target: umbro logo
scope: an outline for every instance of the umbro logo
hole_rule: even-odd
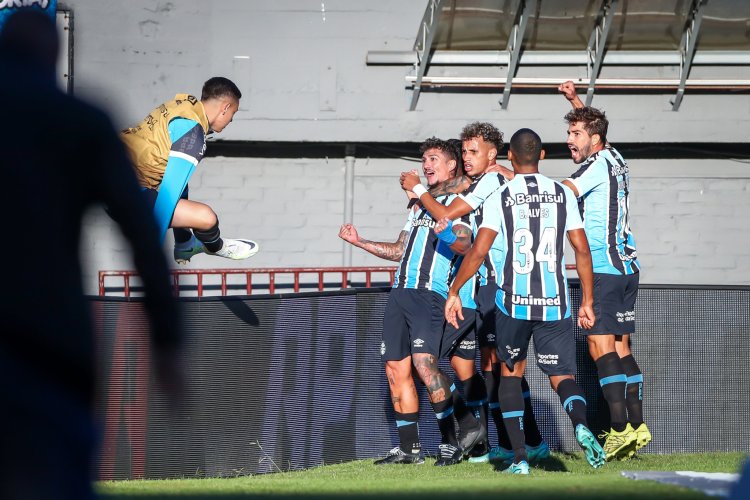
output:
[[[527,186],[532,187],[536,187],[539,185],[537,184],[536,183],[532,181],[533,182],[528,183]]]
[[[425,342],[423,339],[418,338],[413,341],[413,346],[418,348],[423,346]]]

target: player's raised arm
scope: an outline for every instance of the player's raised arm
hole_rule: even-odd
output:
[[[352,224],[348,223],[341,226],[338,236],[353,245],[383,259],[398,262],[403,255],[406,238],[408,233],[404,230],[400,232],[398,239],[394,243],[382,242],[375,242],[360,237],[355,227]]]
[[[583,228],[571,230],[567,232],[570,243],[575,252],[576,262],[576,269],[580,280],[581,288],[581,302],[578,315],[578,326],[585,329],[590,329],[595,324],[595,317],[593,309],[593,274],[592,261],[588,241]]]
[[[430,213],[433,218],[438,219],[447,218],[451,220],[457,219],[471,212],[472,208],[469,204],[459,198],[454,199],[448,206],[443,205],[435,200],[425,187],[420,184],[419,177],[415,174],[411,172],[402,172],[400,179],[401,185],[403,189],[414,192],[418,197],[423,207]]]
[[[569,80],[559,85],[558,91],[563,94],[565,98],[569,101],[574,108],[584,108],[584,103],[580,99],[577,94],[575,86],[572,81]]]

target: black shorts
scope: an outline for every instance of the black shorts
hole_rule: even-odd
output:
[[[576,371],[575,344],[572,318],[554,321],[541,321],[519,320],[506,315],[498,310],[496,314],[498,335],[497,346],[498,358],[512,370],[515,362],[525,360],[527,356],[529,341],[533,337],[538,366],[547,376],[562,375],[575,375]]]
[[[415,353],[426,353],[434,355],[437,359],[441,352],[441,343],[445,324],[444,313],[445,299],[437,293],[429,290],[415,289],[392,288],[384,312],[381,352],[382,360],[387,361],[395,361],[400,360]]]
[[[611,334],[618,335],[632,334],[635,330],[635,304],[638,292],[639,273],[628,275],[618,275],[598,273],[594,273],[593,307],[596,318],[594,326],[589,330],[582,330],[583,335],[604,335]]]
[[[459,329],[454,328],[450,323],[445,322],[445,328],[441,346],[441,357],[449,358],[453,356],[468,360],[474,360],[476,356],[476,325],[477,313],[475,309],[467,308],[463,307],[462,312],[465,320],[459,320]]]
[[[477,338],[480,348],[490,346],[494,348],[496,345],[496,323],[495,312],[497,309],[495,302],[498,288],[496,283],[492,282],[487,285],[479,287],[477,295]]]

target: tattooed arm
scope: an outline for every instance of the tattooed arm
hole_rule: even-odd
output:
[[[388,260],[398,262],[402,257],[405,247],[406,238],[408,233],[402,230],[396,242],[392,243],[384,242],[374,242],[360,237],[355,227],[351,224],[345,224],[340,227],[339,237],[355,246],[364,250],[378,257]]]
[[[451,230],[456,237],[455,241],[451,243],[449,248],[456,254],[461,255],[465,255],[471,247],[473,234],[471,228],[463,224],[452,224],[451,220],[447,218],[443,218],[438,220],[434,228],[435,233],[439,234],[448,229],[449,225]]]
[[[466,175],[458,177],[455,177],[439,183],[429,189],[429,193],[434,197],[436,197],[452,193],[461,193],[469,187],[471,181]]]

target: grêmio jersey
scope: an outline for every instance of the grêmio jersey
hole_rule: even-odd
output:
[[[567,231],[584,228],[576,203],[576,199],[571,189],[538,173],[522,175],[518,174],[501,189],[486,199],[483,226],[498,232],[496,243],[489,252],[495,253],[495,263],[503,262],[498,268],[498,292],[496,296],[496,304],[502,313],[517,319],[541,321],[555,321],[570,317],[570,308],[564,258],[564,243]]]
[[[594,273],[625,275],[638,273],[640,269],[634,237],[630,228],[629,205],[630,186],[628,165],[614,148],[608,147],[586,158],[578,170],[568,180],[575,185],[579,195],[579,207],[591,251]]]
[[[393,288],[425,289],[435,291],[446,299],[453,268],[458,258],[452,251],[447,244],[439,239],[433,229],[436,223],[428,211],[421,207],[409,211],[409,216],[403,230],[407,232],[406,245],[405,249],[394,276]],[[455,193],[436,197],[436,201],[444,205],[448,204],[456,197]],[[454,225],[459,224],[469,226],[468,217],[463,220],[454,221]],[[469,296],[473,301],[473,291]],[[467,296],[461,295],[462,301]]]
[[[484,203],[488,196],[502,187],[507,181],[500,173],[489,173],[483,175],[473,182],[462,194],[462,199],[475,209],[470,214],[470,219],[474,237],[476,237],[479,228],[482,224],[484,219]],[[497,258],[497,253],[490,252],[484,259],[478,271],[478,286],[485,286],[489,284],[495,284],[497,273],[496,268],[497,264],[493,259],[493,257]],[[477,204],[476,208],[473,204]]]

